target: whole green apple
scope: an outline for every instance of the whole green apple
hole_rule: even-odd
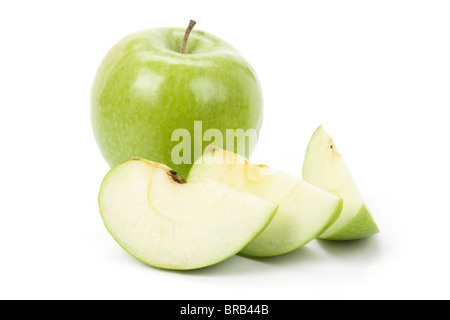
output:
[[[166,164],[174,169],[182,177],[187,177],[190,168],[196,158],[201,156],[205,147],[212,143],[227,150],[249,157],[255,147],[258,133],[262,123],[263,101],[259,81],[253,69],[237,50],[223,40],[206,32],[195,30],[191,31],[194,24],[192,20],[187,30],[176,28],[156,28],[132,34],[124,38],[109,51],[99,67],[92,87],[91,104],[92,125],[96,140],[103,155],[110,166],[114,166],[123,161],[135,157],[139,157]],[[251,140],[243,149],[233,142],[243,137],[247,141]],[[254,130],[256,134],[252,141],[249,131]],[[228,138],[224,145],[223,136]]]

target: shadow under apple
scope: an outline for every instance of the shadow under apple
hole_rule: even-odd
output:
[[[321,259],[320,255],[317,251],[305,246],[300,248],[299,248],[290,252],[276,256],[270,257],[254,257],[241,255],[242,257],[250,260],[268,265],[281,265],[285,267],[292,265],[296,265],[314,262]]]
[[[377,236],[370,237],[356,240],[338,241],[318,239],[316,240],[319,245],[330,254],[337,258],[346,259],[350,259],[354,258],[359,260],[366,259],[370,259],[378,257],[381,251],[380,248],[380,244],[379,240]]]

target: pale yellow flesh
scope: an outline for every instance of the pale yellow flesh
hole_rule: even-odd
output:
[[[319,234],[337,218],[342,208],[342,203],[339,198],[306,182],[287,174],[282,173],[265,166],[252,164],[244,158],[229,152],[217,148],[210,152],[206,152],[201,159],[197,160],[190,172],[187,180],[194,182],[203,179],[209,179],[221,182],[270,201],[279,204],[278,212],[270,224],[259,237],[254,240],[241,251],[242,254],[253,256],[273,256],[289,252],[306,244]]]
[[[105,178],[100,191],[99,198],[100,209],[105,225],[114,238],[125,250],[138,259],[153,266],[170,269],[193,269],[208,266],[223,260],[239,251],[265,228],[273,217],[278,206],[272,202],[252,196],[226,185],[211,181],[189,184],[178,184],[168,174],[168,167],[141,159],[134,159],[125,162],[112,169]]]
[[[325,131],[321,125],[316,131],[311,139],[306,152],[303,168],[303,179],[340,197],[344,200],[344,205],[343,210],[339,218],[325,232],[320,235],[320,238],[338,240],[351,240],[366,237],[379,231],[369,212],[365,206],[363,197],[358,189],[352,176],[340,153],[339,153],[333,140]]]

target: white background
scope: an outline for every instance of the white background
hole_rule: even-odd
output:
[[[0,179],[0,299],[384,299],[450,299],[449,203],[450,195],[450,124],[450,3],[446,1],[194,1],[109,1],[0,1],[0,134],[1,138]],[[330,133],[351,170],[382,233],[366,240],[342,243],[315,241],[292,253],[269,259],[251,259],[237,256],[215,266],[191,272],[160,271],[136,260],[120,248],[104,228],[97,206],[97,194],[103,177],[109,169],[96,146],[90,123],[90,87],[98,65],[108,49],[125,35],[142,29],[165,26],[186,27],[190,18],[198,21],[196,28],[211,32],[237,47],[258,72],[263,89],[265,104],[265,116],[260,142],[252,159],[300,177],[304,152],[310,137],[320,123]]]

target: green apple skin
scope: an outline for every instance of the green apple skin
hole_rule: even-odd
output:
[[[179,176],[186,177],[194,160],[194,121],[202,121],[203,132],[211,128],[220,130],[226,136],[226,129],[255,129],[258,133],[262,125],[263,107],[263,100],[259,81],[254,70],[236,49],[224,41],[206,32],[193,30],[188,39],[186,53],[182,54],[180,49],[185,30],[178,28],[156,28],[132,34],[121,40],[109,51],[99,67],[93,83],[91,95],[91,114],[93,130],[98,145],[108,164],[112,167],[132,157],[139,157],[166,164],[178,172]],[[171,141],[173,131],[180,128],[187,129],[191,135],[191,154],[192,160],[188,163],[176,164],[172,162],[171,155],[172,149],[181,141]],[[244,156],[249,157],[256,145],[252,145],[246,149]],[[211,142],[204,140],[201,152]]]
[[[323,234],[319,235],[319,239],[334,240],[355,240],[371,236],[380,232],[378,227],[371,215],[365,204],[363,204],[356,215],[341,229],[339,231],[329,235]]]
[[[337,220],[326,230],[318,237],[319,239],[334,240],[355,240],[365,238],[381,232],[378,227],[366,206],[365,202],[348,168],[330,135],[324,130],[323,126],[319,126],[311,138],[306,151],[303,167],[303,176],[304,180],[340,197],[344,200],[344,206],[341,214]]]

